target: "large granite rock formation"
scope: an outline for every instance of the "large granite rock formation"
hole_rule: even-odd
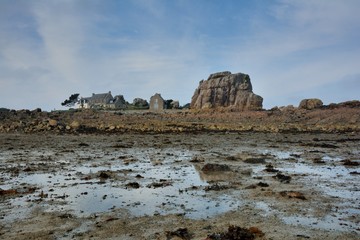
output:
[[[195,91],[191,103],[191,108],[196,109],[204,109],[225,107],[242,111],[247,110],[262,110],[263,97],[257,95],[252,92],[252,86],[249,75],[241,73],[232,74],[228,71],[211,74],[207,80],[200,81],[199,86]]]

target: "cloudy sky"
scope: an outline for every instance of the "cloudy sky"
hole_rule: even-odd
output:
[[[16,109],[32,109],[39,107],[45,110],[61,109],[60,103],[75,92],[86,98],[92,94],[112,91],[113,95],[122,94],[129,103],[136,97],[148,99],[155,93],[160,92],[165,99],[179,100],[181,105],[189,102],[199,81],[208,77],[210,73],[221,71],[242,72],[250,75],[254,92],[264,98],[264,108],[293,104],[297,106],[301,99],[316,97],[322,99],[325,104],[360,98],[360,0],[354,0],[179,0],[32,0],[0,0],[0,107]]]

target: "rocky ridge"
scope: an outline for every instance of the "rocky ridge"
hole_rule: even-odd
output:
[[[38,110],[0,111],[0,132],[11,132],[26,133],[49,132],[60,134],[67,133],[73,134],[84,133],[112,133],[135,132],[143,133],[186,132],[202,132],[206,131],[219,132],[224,131],[241,132],[250,131],[261,132],[360,132],[360,101],[350,101],[342,103],[326,105],[310,110],[293,107],[276,107],[270,110],[237,112],[224,109],[220,110],[168,110],[162,113],[155,113],[144,110],[142,111],[113,111],[87,110],[63,111],[45,112]]]

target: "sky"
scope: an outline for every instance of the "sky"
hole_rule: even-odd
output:
[[[0,0],[0,107],[15,109],[34,109],[39,107],[45,110],[63,109],[61,103],[73,93],[79,93],[83,97],[88,97],[95,93],[103,93],[111,91],[113,96],[122,94],[129,103],[138,97],[149,100],[154,93],[161,93],[164,99],[179,100],[181,105],[188,104],[201,79],[207,79],[211,73],[222,71],[241,72],[250,75],[254,93],[264,97],[263,108],[269,109],[275,106],[298,105],[301,100],[307,98],[319,98],[326,104],[360,99],[360,0],[120,0]]]

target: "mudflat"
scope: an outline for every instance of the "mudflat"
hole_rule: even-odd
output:
[[[357,132],[327,133],[226,132],[140,133],[91,133],[56,134],[49,132],[28,134],[12,132],[0,134],[0,238],[5,239],[360,239],[360,194],[359,190],[360,166],[360,138]],[[235,236],[240,230],[248,231],[242,238]]]

